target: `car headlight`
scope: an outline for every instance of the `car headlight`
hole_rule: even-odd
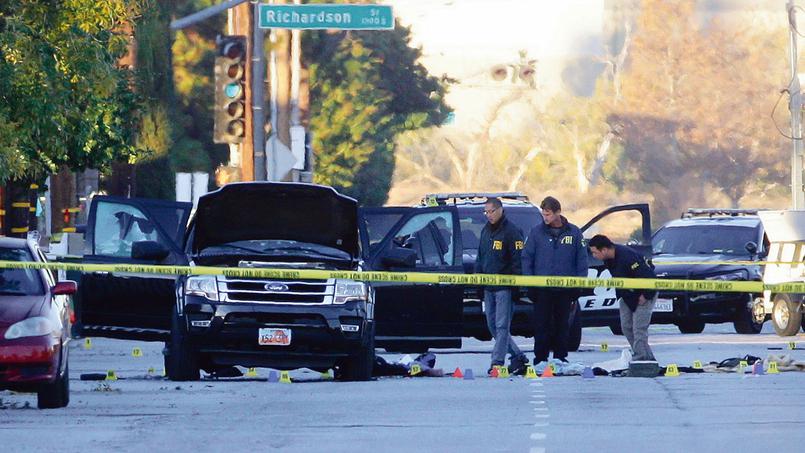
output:
[[[341,304],[354,300],[367,300],[368,294],[367,285],[362,282],[358,282],[347,280],[337,280],[336,282],[334,303]]]
[[[5,333],[4,338],[10,340],[25,337],[40,336],[50,334],[54,329],[53,323],[47,317],[32,317],[11,325]]]
[[[185,282],[185,295],[192,295],[201,296],[214,301],[218,301],[218,294],[216,278],[215,276],[191,276]]]
[[[742,270],[736,271],[717,275],[705,277],[706,280],[718,280],[725,281],[746,280],[746,273]]]

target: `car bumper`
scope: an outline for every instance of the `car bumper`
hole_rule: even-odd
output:
[[[283,369],[306,367],[311,368],[327,368],[332,366],[340,359],[355,353],[372,335],[365,302],[349,302],[343,305],[293,305],[214,303],[200,298],[188,297],[185,310],[191,344],[213,365],[232,365],[269,367]],[[290,344],[286,346],[257,344],[260,328],[286,328],[291,330]],[[209,321],[209,327],[193,326],[194,321]]]
[[[752,294],[742,293],[701,293],[679,292],[660,292],[657,299],[671,299],[673,303],[673,312],[654,312],[651,323],[664,324],[675,323],[685,319],[694,318],[709,323],[716,323],[733,321],[740,310],[746,309],[749,302],[754,298]]]
[[[51,382],[57,377],[60,352],[59,346],[54,344],[51,338],[47,336],[22,338],[14,340],[6,340],[4,344],[0,345],[0,389],[23,390],[31,390],[30,385]]]

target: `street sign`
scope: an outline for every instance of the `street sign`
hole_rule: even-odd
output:
[[[395,28],[392,7],[387,5],[325,4],[287,5],[260,4],[258,26],[262,28],[301,29],[372,30],[387,30]]]

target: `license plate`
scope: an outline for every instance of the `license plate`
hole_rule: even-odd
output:
[[[288,346],[291,342],[291,329],[287,328],[260,328],[258,334],[258,345],[277,346]]]
[[[653,309],[654,312],[673,312],[673,299],[657,299]]]

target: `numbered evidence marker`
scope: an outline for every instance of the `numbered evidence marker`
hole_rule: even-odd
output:
[[[410,368],[410,375],[413,376],[414,376],[421,373],[421,367],[420,365],[415,363],[416,364],[412,364]]]
[[[110,381],[114,381],[118,380],[118,376],[117,378],[116,373],[114,370],[108,370],[106,376],[105,380]]]
[[[132,350],[132,356],[136,358],[142,357],[143,355],[141,348],[137,347],[134,347]]]
[[[792,350],[796,349],[796,343],[794,342],[789,342],[788,345],[788,349]]]
[[[668,377],[677,377],[680,375],[677,364],[669,364],[666,369],[665,376]]]
[[[693,362],[693,368],[696,369],[702,369],[703,367],[702,362],[698,360],[697,360]]]
[[[258,375],[256,369],[257,368],[251,367],[247,369],[246,377],[257,377]]]
[[[770,361],[768,364],[767,374],[779,374],[778,364],[774,361]]]
[[[748,366],[748,362],[744,360],[741,360],[739,363],[737,371],[737,373],[742,374],[744,373]]]
[[[499,372],[498,377],[501,378],[508,378],[510,377],[510,373],[509,372],[508,367],[504,366],[500,366],[499,368]]]
[[[608,352],[608,344],[606,343],[602,343],[600,346],[600,350],[603,352]]]
[[[528,366],[526,372],[525,378],[528,379],[537,379],[538,377],[535,370],[532,366]]]
[[[279,382],[282,383],[288,383],[288,384],[292,383],[288,371],[281,371],[281,374]]]
[[[84,344],[83,346],[85,350],[89,350],[92,349],[92,342],[91,338],[87,337],[88,338],[85,338]]]

